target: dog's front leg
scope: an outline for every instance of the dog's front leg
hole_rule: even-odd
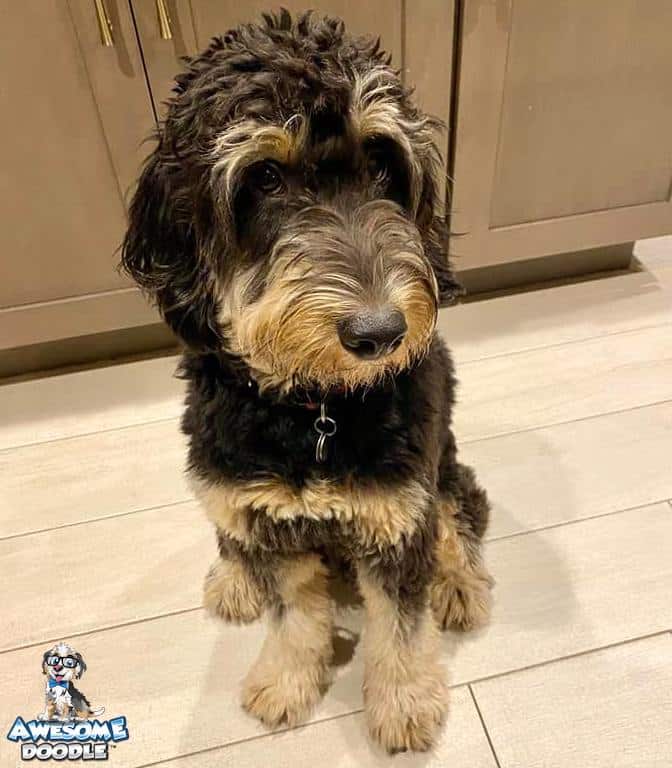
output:
[[[438,660],[438,631],[430,609],[428,583],[405,584],[399,580],[399,572],[388,573],[379,567],[373,569],[362,563],[358,570],[358,579],[366,610],[364,701],[369,729],[373,738],[390,753],[408,750],[425,751],[433,745],[447,707],[447,692],[443,668]]]
[[[49,720],[53,719],[55,711],[55,706],[53,701],[47,692],[45,703],[45,708],[44,712],[39,714],[37,717],[38,720]]]
[[[332,605],[327,589],[327,570],[317,555],[309,554],[281,561],[274,573],[276,596],[270,612],[269,630],[259,657],[245,679],[243,690],[243,707],[271,727],[284,723],[294,725],[304,720],[321,697],[329,681],[329,667],[333,653],[332,642]]]
[[[252,557],[241,544],[219,527],[218,532],[218,540],[220,555],[210,568],[205,579],[203,597],[204,607],[212,615],[233,623],[249,623],[259,618],[269,601],[268,588],[256,575]]]

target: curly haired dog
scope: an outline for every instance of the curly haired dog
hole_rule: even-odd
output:
[[[45,692],[45,711],[39,715],[37,719],[66,721],[87,719],[98,716],[104,712],[104,707],[92,709],[89,701],[85,695],[76,688],[73,681],[81,678],[87,668],[82,655],[69,645],[63,642],[59,642],[43,654],[42,667],[43,673],[46,677]]]
[[[371,735],[389,751],[430,748],[446,710],[446,685],[438,657],[437,626],[467,629],[487,619],[491,581],[481,559],[480,544],[488,519],[488,502],[470,469],[458,463],[450,425],[455,383],[450,356],[435,333],[438,306],[452,303],[461,291],[447,264],[447,228],[434,214],[441,169],[434,137],[437,122],[420,112],[376,41],[350,37],[339,20],[305,14],[293,20],[285,11],[220,36],[179,75],[156,146],[145,167],[132,203],[122,265],[155,300],[165,319],[186,344],[182,369],[189,386],[183,428],[190,440],[189,471],[196,493],[217,530],[220,555],[205,581],[205,604],[211,612],[229,621],[250,622],[269,610],[270,628],[260,655],[244,681],[243,706],[269,726],[302,721],[319,700],[328,682],[332,650],[332,607],[327,588],[331,569],[354,572],[366,606],[364,698]]]

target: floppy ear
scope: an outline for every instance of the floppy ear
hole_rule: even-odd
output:
[[[87,668],[82,656],[80,653],[76,652],[74,655],[78,662],[78,666],[77,670],[76,679],[80,679],[84,674]]]
[[[425,251],[435,274],[439,291],[439,307],[454,305],[465,292],[463,287],[456,278],[453,272],[448,258],[449,230],[446,221],[435,215],[437,195],[437,185],[435,180],[434,167],[435,163],[428,160],[423,168],[421,193],[416,218],[418,228],[422,235]]]
[[[47,670],[46,666],[47,660],[50,654],[52,653],[50,651],[46,651],[43,655],[42,666],[42,670],[44,675],[47,675]]]
[[[217,302],[214,293],[214,277],[200,251],[193,197],[185,184],[180,182],[180,170],[177,158],[166,155],[161,142],[146,163],[130,206],[128,228],[122,247],[121,266],[155,302],[166,322],[188,346],[204,349],[217,349],[220,344],[218,325],[216,320]]]

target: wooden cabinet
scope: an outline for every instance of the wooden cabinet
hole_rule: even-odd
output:
[[[666,0],[566,0],[464,0],[459,33],[461,44],[454,153],[453,231],[467,234],[454,242],[462,264],[468,268],[489,266],[619,243],[672,232],[672,205],[670,198],[672,179],[672,62],[672,3]]]
[[[116,270],[116,252],[125,228],[124,190],[131,184],[142,155],[141,141],[153,125],[153,115],[130,11],[126,2],[107,2],[114,30],[114,47],[102,46],[94,4],[88,0],[2,0],[0,34],[0,68],[3,73],[0,98],[3,119],[0,123],[0,229],[2,236],[0,295],[0,349],[118,328],[137,319],[155,316],[137,299],[136,292]]]

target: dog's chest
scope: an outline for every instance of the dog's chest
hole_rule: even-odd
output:
[[[71,695],[67,687],[59,686],[47,687],[47,698],[52,701],[58,703],[70,704],[71,700]]]
[[[316,476],[297,487],[280,478],[270,477],[251,480],[234,480],[211,483],[195,480],[193,486],[210,519],[229,535],[245,544],[258,544],[275,549],[287,549],[290,543],[297,549],[310,549],[330,538],[349,538],[353,544],[364,547],[396,545],[403,536],[410,535],[426,513],[429,493],[417,480],[385,483],[360,483],[351,478],[338,482]]]

